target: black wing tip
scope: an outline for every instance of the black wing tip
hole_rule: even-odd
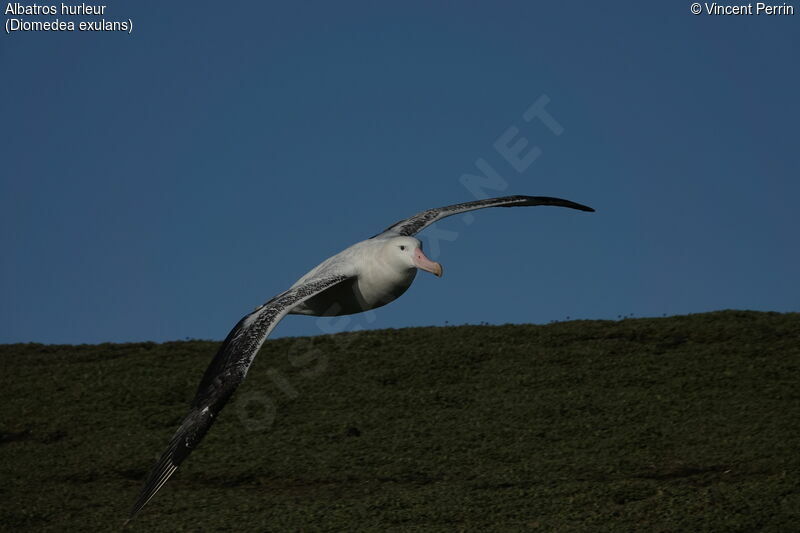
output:
[[[138,514],[150,501],[166,482],[170,479],[177,469],[179,464],[175,464],[172,460],[172,453],[175,451],[170,447],[150,473],[140,494],[136,501],[132,507],[128,517],[123,524],[123,527],[133,520]]]
[[[123,527],[127,526],[130,522],[134,520],[137,516],[147,504],[154,495],[153,493],[146,498],[145,499],[143,494],[139,497],[131,509],[126,520],[123,522]]]
[[[563,198],[540,196],[521,196],[520,198],[526,203],[522,205],[536,206],[539,205],[546,205],[570,208],[587,212],[595,212],[594,208],[568,200],[562,199]]]
[[[141,511],[145,507],[152,495],[150,495],[146,500],[142,501],[142,497],[139,498],[131,509],[128,516],[123,525],[126,525],[132,521]]]

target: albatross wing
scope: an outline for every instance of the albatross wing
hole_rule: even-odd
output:
[[[550,197],[530,196],[522,196],[518,195],[487,199],[456,204],[443,207],[430,209],[393,224],[375,237],[390,235],[412,236],[431,224],[446,217],[474,210],[492,207],[510,207],[537,206],[541,205],[565,207],[585,211],[594,212],[593,208],[563,199]]]
[[[149,474],[144,487],[130,514],[129,521],[143,508],[172,475],[181,463],[197,446],[212,425],[214,420],[245,376],[258,351],[273,328],[293,307],[332,286],[350,278],[343,274],[317,277],[281,293],[241,319],[226,338],[205,373],[190,408],[170,442],[168,447]]]

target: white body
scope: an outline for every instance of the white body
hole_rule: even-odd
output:
[[[402,295],[412,283],[416,275],[417,267],[413,261],[413,252],[422,246],[417,239],[410,237],[397,237],[389,239],[371,239],[359,242],[326,260],[301,277],[292,287],[296,287],[312,279],[324,276],[342,274],[351,278],[295,306],[289,313],[322,316],[334,316],[358,313],[385,305]],[[405,256],[412,257],[411,261],[404,260]],[[399,246],[405,246],[406,250],[400,250]]]

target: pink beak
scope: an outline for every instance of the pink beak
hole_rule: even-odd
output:
[[[414,253],[413,260],[414,265],[419,269],[435,274],[437,277],[441,277],[443,273],[442,267],[439,263],[432,261],[426,257],[420,248],[417,248]]]

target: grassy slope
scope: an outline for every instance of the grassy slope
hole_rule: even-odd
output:
[[[613,531],[790,531],[800,520],[800,315],[728,311],[683,317],[611,321],[575,321],[544,326],[458,327],[375,331],[316,338],[269,340],[246,381],[201,446],[128,529],[132,531],[368,530],[465,529]],[[0,345],[0,433],[0,521],[7,530],[118,530],[155,455],[163,451],[217,343],[189,342],[78,346]],[[272,368],[285,378],[294,392],[269,374]]]

